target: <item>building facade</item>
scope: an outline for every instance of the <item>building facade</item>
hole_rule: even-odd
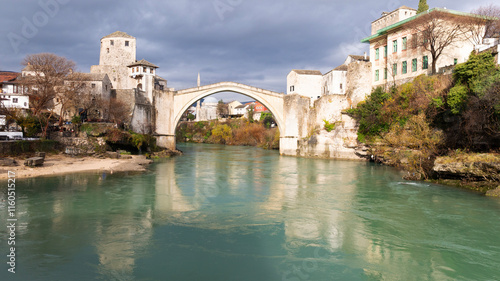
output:
[[[473,15],[450,10],[436,8],[417,15],[416,10],[405,6],[402,6],[394,11],[387,13],[383,12],[382,17],[372,22],[372,34],[361,42],[370,44],[370,60],[372,64],[371,82],[373,87],[386,85],[388,83],[401,84],[409,81],[419,75],[432,73],[432,58],[431,53],[425,49],[421,41],[426,39],[417,29],[415,23],[418,18],[424,15],[435,13],[443,13],[459,17],[469,17]],[[474,49],[474,45],[467,37],[465,33],[456,37],[455,41],[445,48],[436,62],[436,70],[443,69],[467,61],[470,54]],[[443,32],[450,25],[444,17],[439,21],[439,25]]]
[[[296,93],[300,95],[310,97],[312,107],[316,100],[323,96],[330,95],[334,95],[345,96],[345,98],[350,100],[351,104],[355,104],[365,98],[365,96],[371,92],[370,67],[370,59],[366,54],[362,56],[356,55],[348,55],[343,64],[335,68],[323,75],[319,70],[292,70],[287,77],[287,94],[292,94]]]
[[[22,74],[14,72],[0,72],[0,97],[2,101],[2,106],[8,109],[13,108],[25,109],[29,109],[29,97],[23,93],[23,89],[21,85],[17,82],[17,78]]]

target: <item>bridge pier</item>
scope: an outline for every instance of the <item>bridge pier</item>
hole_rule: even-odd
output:
[[[176,142],[175,135],[157,135],[156,138],[156,142],[157,146],[174,150],[176,149]]]
[[[298,137],[281,137],[280,139],[280,143],[279,150],[281,155],[294,156],[298,155]]]

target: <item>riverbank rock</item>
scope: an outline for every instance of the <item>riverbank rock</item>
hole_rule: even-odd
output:
[[[158,152],[150,153],[152,154],[148,155],[148,158],[169,158],[169,157],[182,155],[182,152],[178,150],[176,150],[165,149],[163,150]]]
[[[496,189],[490,190],[487,192],[486,191],[486,196],[495,197],[500,197],[500,187],[499,185]]]
[[[6,158],[1,158],[0,161],[0,166],[9,167],[13,166],[17,166],[17,164],[15,160]]]
[[[452,161],[447,157],[438,157],[435,162],[433,170],[439,177],[443,178],[458,179],[462,178],[482,180],[487,180],[500,181],[500,162],[495,163],[481,162],[470,162]]]
[[[108,158],[115,159],[119,159],[121,156],[119,152],[113,152],[107,151],[105,154],[106,157]]]

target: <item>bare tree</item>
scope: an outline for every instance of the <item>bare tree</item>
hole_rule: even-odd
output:
[[[464,39],[466,31],[463,27],[464,16],[455,15],[451,13],[438,10],[432,10],[431,12],[423,13],[414,20],[409,23],[416,33],[418,33],[418,39],[417,46],[429,51],[431,55],[432,74],[437,73],[436,65],[439,58],[447,48],[453,46],[459,41]]]
[[[494,37],[499,35],[500,31],[500,7],[492,4],[486,6],[482,6],[477,9],[473,10],[472,13],[478,15],[475,17],[469,17],[465,22],[468,30],[467,35],[471,42],[475,44],[482,44],[484,38],[489,38]]]
[[[21,77],[21,83],[26,93],[30,98],[30,106],[35,116],[41,121],[45,123],[42,132],[42,137],[45,137],[49,123],[49,121],[53,114],[51,110],[48,117],[43,115],[44,110],[50,109],[53,105],[54,99],[56,96],[56,86],[62,86],[64,79],[72,70],[75,66],[74,62],[63,57],[61,57],[51,53],[40,53],[26,56],[21,64],[27,67],[25,68],[29,75]]]
[[[64,116],[65,112],[70,110],[76,114],[76,106],[80,97],[81,99],[81,93],[85,88],[84,76],[80,73],[72,73],[68,78],[64,85],[59,87],[56,96],[56,103],[60,106],[59,115],[60,115],[59,122],[59,126],[61,126],[64,120]]]
[[[127,104],[120,100],[115,98],[111,98],[109,102],[109,114],[110,120],[112,120],[115,124],[120,125],[126,123],[128,123],[130,118],[131,112],[130,108]]]
[[[219,117],[224,118],[228,116],[229,114],[229,110],[228,105],[224,103],[222,99],[218,102],[217,107],[217,114]]]

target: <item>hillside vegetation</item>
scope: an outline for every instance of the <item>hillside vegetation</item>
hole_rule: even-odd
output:
[[[266,122],[267,118],[263,118],[261,122],[251,122],[246,119],[240,119],[224,121],[216,121],[184,122],[179,125],[176,131],[176,138],[178,142],[190,142],[233,145],[256,146],[267,149],[279,149],[279,131],[277,127],[270,129],[270,123]]]
[[[456,66],[453,75],[418,76],[411,82],[398,86],[393,86],[388,92],[381,88],[376,88],[369,97],[356,108],[347,111],[359,121],[358,140],[372,146],[372,153],[379,161],[405,169],[409,172],[407,177],[411,179],[425,179],[435,176],[434,163],[436,157],[443,156],[459,151],[470,154],[486,152],[497,156],[500,145],[500,69],[495,63],[493,55],[490,53],[472,54],[467,62]]]

